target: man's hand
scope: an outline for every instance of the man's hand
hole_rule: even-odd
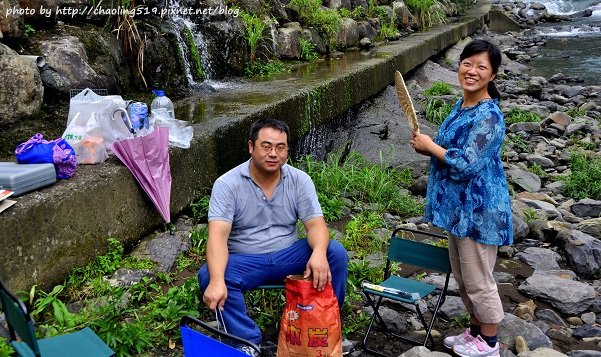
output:
[[[207,287],[205,291],[203,296],[203,300],[207,307],[213,311],[218,307],[221,311],[227,298],[227,288],[224,281],[217,282],[211,281]]]
[[[312,276],[314,289],[316,287],[319,291],[323,290],[327,282],[331,282],[332,278],[331,272],[329,266],[327,259],[326,253],[327,252],[315,249],[312,254],[306,266],[304,274],[304,279]]]

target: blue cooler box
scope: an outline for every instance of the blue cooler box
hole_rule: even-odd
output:
[[[56,180],[56,174],[54,165],[50,163],[44,164],[19,164],[11,162],[0,162],[0,188],[10,190],[14,192],[13,197],[23,194],[54,183]]]

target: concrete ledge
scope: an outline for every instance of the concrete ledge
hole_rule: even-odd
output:
[[[273,116],[285,119],[292,128],[292,141],[305,135],[312,126],[327,122],[379,92],[393,82],[393,72],[397,69],[406,74],[429,58],[480,28],[487,22],[491,3],[485,2],[478,5],[459,22],[443,26],[426,33],[415,34],[396,43],[379,48],[366,58],[358,54],[349,54],[335,64],[325,62],[307,74],[302,69],[290,76],[267,82],[254,82],[236,89],[224,90],[201,97],[193,97],[178,104],[177,117],[201,122],[195,125],[195,138],[189,150],[175,149],[170,152],[172,179],[171,215],[178,214],[222,173],[246,159],[246,137],[249,124],[257,118]],[[62,181],[51,187],[18,198],[18,203],[0,216],[0,277],[12,290],[25,290],[35,283],[46,288],[61,281],[72,268],[84,265],[107,250],[107,237],[113,237],[130,246],[163,222],[152,204],[124,166],[113,158],[96,166],[81,166],[73,179]]]

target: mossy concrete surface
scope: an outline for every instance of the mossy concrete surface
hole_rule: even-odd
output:
[[[291,139],[295,140],[306,134],[311,127],[332,119],[379,92],[392,83],[395,69],[405,74],[436,54],[479,29],[487,22],[490,3],[480,3],[458,22],[436,28],[426,33],[415,34],[389,45],[378,48],[368,55],[346,54],[344,58],[308,66],[269,81],[257,81],[233,88],[196,96],[175,104],[178,118],[195,121],[193,143],[189,149],[171,149],[170,154],[172,180],[171,212],[174,217],[205,191],[219,175],[247,158],[246,139],[249,126],[256,119],[268,116],[278,117],[287,121],[292,131]],[[102,164],[90,166],[80,166],[75,177],[17,199],[18,203],[0,215],[0,277],[13,290],[25,290],[35,283],[44,288],[62,281],[72,268],[85,265],[107,250],[107,237],[114,237],[128,246],[134,245],[139,239],[161,225],[162,220],[149,199],[124,166],[114,157]]]

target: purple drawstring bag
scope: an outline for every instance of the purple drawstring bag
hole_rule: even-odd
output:
[[[54,163],[57,179],[66,179],[72,177],[75,173],[77,165],[75,150],[62,138],[50,141],[44,140],[42,133],[37,133],[27,141],[18,145],[15,151],[17,162],[21,164]]]

